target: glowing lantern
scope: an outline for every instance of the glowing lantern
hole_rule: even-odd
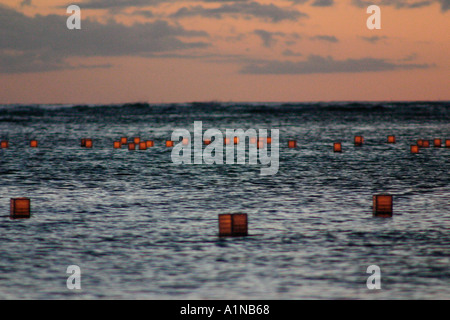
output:
[[[140,141],[141,141],[139,137],[135,137],[133,141],[135,145],[139,145]]]
[[[298,143],[294,140],[289,140],[288,143],[288,147],[291,148],[296,148],[297,144]]]
[[[342,152],[342,144],[338,142],[336,143],[334,143],[334,152]]]
[[[257,142],[257,141],[256,137],[251,137],[249,141],[251,145],[252,144],[256,144]]]
[[[387,142],[390,143],[396,143],[396,137],[394,136],[388,136],[388,138]]]
[[[204,145],[208,145],[211,144],[211,140],[207,139],[204,140]]]
[[[422,147],[427,148],[431,147],[430,146],[430,144],[429,140],[423,140],[423,144]]]
[[[234,137],[234,143],[235,145],[239,144],[239,137]]]
[[[419,146],[415,145],[411,145],[410,148],[411,153],[417,154],[418,152],[419,154]]]
[[[147,143],[146,144],[147,148],[154,147],[154,141],[153,140],[149,140],[145,142]]]
[[[440,139],[434,139],[434,147],[441,147],[442,143],[442,140]]]
[[[81,139],[81,147],[85,147],[86,145],[86,139]]]
[[[361,136],[355,136],[354,138],[354,142],[355,146],[362,146],[363,142],[364,142],[364,138]]]
[[[188,145],[189,143],[189,139],[187,138],[183,138],[182,141],[183,146],[184,145]]]
[[[10,201],[10,217],[14,219],[19,218],[29,218],[30,216],[30,199],[26,198],[11,198]]]
[[[87,148],[91,148],[93,147],[93,143],[92,139],[85,139],[85,147]]]
[[[272,140],[271,136],[270,138],[269,136],[267,139],[267,144],[271,144]]]
[[[247,214],[219,214],[219,236],[248,236],[248,225]]]
[[[373,215],[384,217],[391,217],[393,213],[393,199],[392,195],[374,195],[373,198]]]
[[[30,147],[32,148],[36,148],[38,147],[38,143],[37,140],[31,140],[30,143]]]
[[[224,138],[224,143],[225,145],[229,145],[230,143],[230,138]]]
[[[258,140],[257,144],[257,148],[259,149],[264,148],[264,141],[262,140]]]
[[[139,145],[139,150],[147,150],[147,146],[146,142],[140,142]]]
[[[419,147],[423,147],[424,143],[425,142],[421,139],[417,140],[417,146]]]
[[[166,143],[166,147],[173,147],[174,146],[174,142],[170,140],[167,140]]]
[[[450,148],[450,141],[448,138],[445,142],[445,146],[448,148]]]
[[[3,148],[9,148],[9,142],[4,140],[5,141],[1,141],[0,143],[0,147]]]
[[[136,145],[133,143],[129,143],[128,146],[128,150],[131,150],[129,151],[134,150],[136,149]]]
[[[114,141],[113,146],[116,150],[117,149],[121,148],[121,142],[119,141]]]
[[[120,142],[122,145],[126,145],[128,141],[127,138],[128,137],[122,137],[120,141]]]

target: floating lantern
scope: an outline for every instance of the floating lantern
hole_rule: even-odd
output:
[[[86,139],[81,139],[81,147],[85,147],[86,145]]]
[[[149,140],[145,142],[147,143],[146,144],[147,148],[154,147],[154,141],[153,140]]]
[[[264,141],[262,140],[258,140],[257,144],[257,148],[259,149],[264,148]]]
[[[361,136],[355,136],[354,138],[354,142],[355,146],[362,146],[363,142],[364,142],[364,138]]]
[[[30,147],[32,148],[36,148],[38,147],[38,143],[37,140],[31,140],[30,143]]]
[[[445,146],[448,148],[450,148],[450,141],[448,138],[445,142]]]
[[[431,147],[430,146],[430,141],[428,140],[423,140],[423,144],[422,147],[427,148]]]
[[[391,217],[393,214],[393,199],[392,195],[374,195],[373,198],[373,216]]]
[[[239,137],[234,137],[234,143],[235,145],[239,144]]]
[[[229,145],[230,143],[230,138],[224,138],[224,143],[225,145]]]
[[[248,225],[247,214],[219,214],[219,236],[248,236]]]
[[[389,136],[388,137],[387,142],[390,143],[396,143],[396,137],[391,135]]]
[[[417,140],[417,146],[419,147],[423,147],[424,143],[425,142],[421,139]]]
[[[288,147],[291,148],[296,148],[297,144],[298,143],[294,140],[289,140],[288,143]]]
[[[252,144],[256,144],[257,142],[257,141],[256,137],[251,137],[249,141],[251,145]]]
[[[87,148],[91,148],[93,147],[93,143],[92,139],[85,139],[85,147]]]
[[[139,137],[135,137],[133,141],[135,145],[139,145],[139,144],[141,141]]]
[[[187,138],[183,138],[182,141],[183,146],[184,145],[188,145],[189,143],[189,139]]]
[[[30,216],[30,199],[26,198],[11,198],[10,201],[10,216],[12,219],[23,218],[29,218]]]
[[[204,145],[208,145],[211,144],[211,140],[207,139],[204,140]]]
[[[136,145],[133,143],[129,143],[128,146],[128,150],[131,150],[129,151],[134,150],[136,149]]]
[[[334,152],[342,152],[342,144],[339,142],[335,143],[334,144]]]
[[[271,136],[270,138],[269,136],[267,139],[267,144],[271,144],[272,140]]]
[[[174,142],[170,140],[167,140],[166,143],[166,147],[173,147],[174,146]]]
[[[120,143],[123,145],[125,145],[129,142],[128,141],[127,137],[122,137],[120,141]]]
[[[113,146],[116,150],[117,149],[121,148],[121,142],[119,141],[114,141]]]
[[[419,154],[419,146],[415,145],[411,145],[410,148],[411,153],[417,154],[418,152]]]
[[[442,145],[442,140],[440,139],[434,139],[434,147],[441,147]]]
[[[140,142],[139,145],[139,150],[147,150],[147,143],[145,142]]]

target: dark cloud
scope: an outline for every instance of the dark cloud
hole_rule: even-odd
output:
[[[104,24],[87,19],[82,20],[81,30],[68,30],[66,26],[67,16],[54,15],[29,17],[10,8],[0,5],[0,66],[0,72],[31,72],[70,68],[65,59],[72,57],[117,56],[144,56],[149,53],[166,52],[176,51],[193,48],[203,48],[209,46],[206,42],[184,41],[178,38],[183,37],[208,37],[207,33],[203,31],[195,31],[187,30],[178,25],[172,25],[165,21],[158,20],[151,23],[139,23],[129,26],[110,21]]]
[[[198,16],[209,18],[221,19],[224,15],[235,16],[253,17],[273,22],[278,22],[286,20],[296,21],[301,18],[307,17],[308,15],[292,8],[282,8],[272,4],[263,4],[253,1],[251,2],[235,2],[227,4],[224,4],[216,8],[206,8],[200,5],[180,8],[180,9],[171,15],[171,17],[180,18]]]
[[[167,2],[172,2],[174,1],[162,0],[88,0],[83,2],[73,3],[67,4],[67,6],[71,4],[75,4],[79,6],[84,9],[120,9],[132,7],[146,7],[159,5],[160,3]]]
[[[323,7],[327,7],[332,6],[334,5],[334,1],[332,0],[315,0],[312,4],[312,6]]]
[[[406,8],[412,9],[424,7],[429,6],[435,3],[439,3],[441,6],[441,10],[444,12],[450,9],[450,0],[352,0],[352,3],[357,6],[362,8],[367,7],[371,5],[388,6],[393,6],[399,9]]]
[[[355,73],[370,72],[389,71],[401,69],[422,69],[432,67],[427,64],[406,64],[390,62],[384,59],[367,58],[357,59],[335,60],[331,57],[324,57],[316,55],[311,55],[306,60],[297,62],[272,60],[268,61],[249,63],[241,69],[241,73],[248,74],[314,74],[337,73]]]
[[[281,36],[285,35],[284,33],[280,32],[269,32],[265,30],[257,29],[259,30],[254,30],[254,33],[261,38],[262,41],[264,46],[269,48],[270,47],[276,43],[275,35],[276,36],[280,35]]]
[[[20,6],[23,7],[28,6],[32,6],[32,0],[23,0],[22,2],[21,0]]]
[[[339,42],[339,41],[335,36],[325,35],[317,35],[310,38],[312,40],[318,40],[330,42],[335,43]]]
[[[295,52],[289,49],[287,49],[282,52],[282,53],[284,56],[291,57],[297,57],[302,56],[302,54],[298,52]]]
[[[366,41],[374,44],[377,43],[382,40],[387,39],[387,37],[385,36],[378,36],[374,35],[376,36],[372,36],[368,37],[369,36],[363,36],[360,38]]]

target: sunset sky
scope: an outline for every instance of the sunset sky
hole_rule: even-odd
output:
[[[282,0],[276,1],[254,0],[93,0],[66,1],[62,0],[0,0],[0,103],[107,103],[140,102],[160,103],[202,101],[276,101],[425,100],[450,100],[450,0]],[[366,28],[367,8],[371,3],[381,7],[381,30],[370,30]],[[82,15],[81,30],[68,30],[66,8],[72,4],[80,6]]]

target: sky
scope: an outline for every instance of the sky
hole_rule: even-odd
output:
[[[375,101],[450,100],[450,0],[280,0],[276,1],[254,0],[81,0],[77,1],[53,0],[0,0],[0,104],[20,103],[29,104],[102,104],[132,102],[167,103],[200,101],[251,102]],[[68,18],[67,7],[74,4],[81,8],[81,30],[69,30],[65,24]],[[368,18],[367,7],[374,4],[381,8],[381,30],[369,30],[365,24]]]

